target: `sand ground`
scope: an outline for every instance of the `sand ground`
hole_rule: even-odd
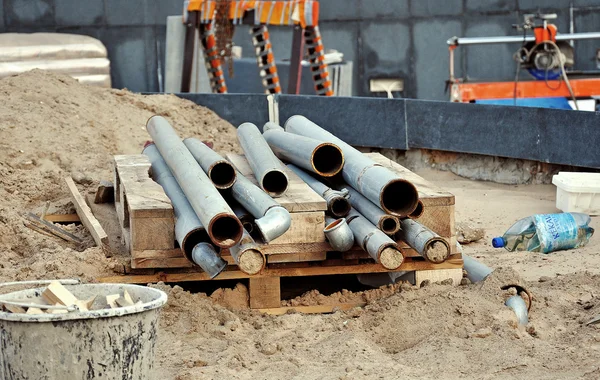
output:
[[[429,170],[418,173],[456,195],[456,220],[486,229],[485,240],[462,247],[466,253],[495,268],[502,267],[483,283],[460,286],[433,284],[422,289],[401,284],[355,293],[344,290],[326,296],[314,291],[309,295],[323,302],[357,298],[368,302],[367,307],[326,315],[289,314],[277,317],[265,316],[247,309],[247,290],[244,284],[207,293],[190,293],[177,286],[157,285],[169,293],[169,301],[162,311],[154,374],[156,379],[357,379],[475,379],[600,379],[600,325],[584,325],[600,312],[600,255],[597,235],[585,248],[549,254],[513,253],[491,248],[490,238],[503,233],[515,221],[530,214],[555,212],[553,186],[537,185],[510,186],[466,180],[449,173]],[[83,86],[69,78],[36,71],[0,81],[0,248],[0,281],[73,277],[93,282],[98,276],[111,275],[119,265],[117,258],[106,258],[82,226],[66,226],[86,241],[80,247],[31,231],[23,225],[22,214],[29,211],[40,213],[48,201],[50,213],[73,212],[63,177],[73,175],[82,193],[93,191],[101,179],[111,179],[110,162],[112,154],[137,153],[148,136],[142,127],[151,115],[160,114],[172,121],[182,136],[193,136],[213,141],[218,151],[239,151],[233,127],[208,110],[172,96],[141,96],[122,90],[97,89]],[[514,313],[502,304],[509,293],[499,289],[500,285],[519,276],[535,297],[528,326],[518,326]],[[598,218],[593,218],[592,227],[598,227]]]

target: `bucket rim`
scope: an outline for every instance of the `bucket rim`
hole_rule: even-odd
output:
[[[110,309],[105,309],[93,310],[85,312],[78,311],[61,314],[33,314],[13,313],[0,311],[0,320],[19,322],[52,322],[72,320],[77,320],[94,319],[115,317],[138,313],[155,309],[162,307],[168,300],[167,294],[162,290],[146,286],[132,284],[114,283],[103,283],[101,284],[89,284],[67,285],[67,287],[92,287],[101,285],[118,286],[128,289],[137,288],[153,293],[157,297],[153,300],[139,305],[135,305]],[[22,292],[31,291],[42,291],[46,288],[33,288],[0,295],[0,300],[9,300],[11,295]]]

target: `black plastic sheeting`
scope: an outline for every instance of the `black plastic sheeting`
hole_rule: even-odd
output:
[[[351,145],[405,150],[418,148],[516,158],[559,164],[593,168],[600,168],[600,112],[590,112],[522,107],[469,104],[406,99],[393,99],[350,97],[326,97],[295,95],[278,95],[279,120],[283,125],[290,116],[301,114],[328,130]],[[233,94],[227,95],[205,94],[183,94],[179,95],[209,108],[236,126],[248,120],[260,127],[268,120],[268,109],[265,95],[255,94]]]

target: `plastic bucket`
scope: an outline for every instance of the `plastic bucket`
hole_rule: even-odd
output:
[[[110,309],[93,310],[88,312],[71,312],[64,314],[17,314],[0,312],[0,379],[20,380],[103,379],[147,379],[151,378],[157,334],[159,310],[167,302],[167,295],[160,290],[137,285],[121,284],[84,284],[65,287],[81,300],[97,296],[94,306],[107,307],[105,295],[122,294],[126,290],[139,305]],[[0,300],[32,301],[40,298],[44,288],[37,288],[0,295]]]

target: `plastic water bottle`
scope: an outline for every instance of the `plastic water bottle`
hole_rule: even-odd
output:
[[[510,251],[527,251],[548,253],[553,251],[571,249],[586,245],[594,232],[594,229],[589,226],[591,219],[588,215],[581,213],[561,213],[559,214],[541,214],[535,215],[522,219],[517,222],[501,237],[497,237],[492,240],[492,243],[495,248],[504,248]]]

